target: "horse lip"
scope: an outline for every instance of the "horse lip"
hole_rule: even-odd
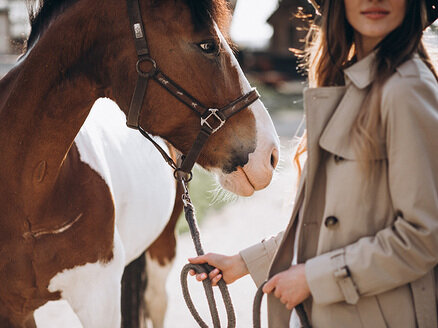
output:
[[[252,182],[245,171],[243,167],[239,166],[237,169],[237,170],[242,172],[247,180],[248,184],[249,183],[253,190],[257,190],[256,189]]]

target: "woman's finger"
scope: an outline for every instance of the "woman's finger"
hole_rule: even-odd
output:
[[[207,278],[207,274],[205,273],[200,273],[202,274],[198,274],[197,273],[196,278],[198,281],[202,281],[206,279]]]
[[[215,286],[216,286],[218,282],[222,279],[222,275],[220,274],[219,274],[213,278],[212,281],[212,285]]]
[[[211,280],[215,278],[220,272],[220,270],[216,268],[214,269],[209,273],[209,277]]]
[[[264,293],[268,294],[272,292],[272,291],[275,287],[275,281],[272,279],[270,279],[264,286],[262,290],[263,290]]]
[[[190,263],[197,264],[207,263],[212,266],[221,268],[224,264],[223,261],[226,256],[214,253],[207,253],[207,254],[200,256],[188,259]]]
[[[189,258],[188,261],[193,264],[199,264],[206,263],[208,262],[208,258],[207,255],[203,255],[201,256],[196,257],[192,258]]]

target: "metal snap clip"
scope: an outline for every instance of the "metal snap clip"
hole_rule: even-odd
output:
[[[185,182],[189,182],[191,181],[193,177],[193,173],[192,172],[188,172],[188,173],[181,170],[181,168],[178,168],[174,170],[174,177],[176,180]]]

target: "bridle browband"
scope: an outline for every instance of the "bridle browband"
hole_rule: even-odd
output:
[[[254,88],[248,93],[236,99],[227,105],[219,109],[214,108],[210,108],[204,105],[164,74],[159,68],[155,60],[151,58],[146,39],[145,31],[141,15],[139,0],[127,0],[127,4],[129,20],[135,43],[138,60],[136,64],[136,70],[138,74],[137,81],[127,117],[127,126],[140,131],[144,137],[151,141],[160,152],[166,161],[175,171],[175,178],[187,181],[191,179],[191,171],[207,139],[224,125],[227,119],[249,106],[259,98],[258,93]],[[183,157],[181,165],[177,165],[140,125],[139,121],[148,83],[151,78],[200,117],[200,130],[194,143],[187,155]],[[151,67],[149,71],[143,71],[140,65],[144,62],[148,62]]]

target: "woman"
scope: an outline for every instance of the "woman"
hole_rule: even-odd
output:
[[[438,90],[437,77],[421,40],[423,31],[436,17],[437,0],[323,0],[321,4],[321,27],[313,31],[307,52],[310,88],[304,93],[307,134],[303,141],[308,154],[290,223],[283,233],[232,256],[210,254],[189,260],[193,263],[207,262],[217,268],[210,273],[213,284],[223,277],[228,284],[250,272],[257,285],[268,280],[263,290],[268,296],[269,328],[288,327],[292,308],[303,302],[305,313],[313,327],[407,327],[437,327],[438,263]],[[205,275],[197,275],[198,280],[207,279]]]

